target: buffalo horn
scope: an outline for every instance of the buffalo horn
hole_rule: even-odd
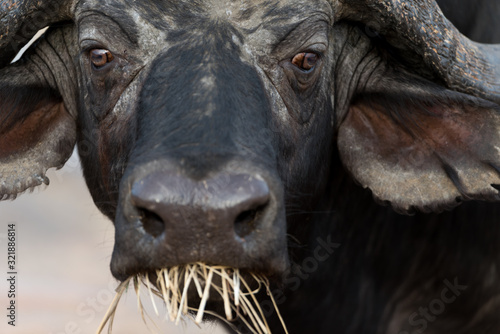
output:
[[[346,20],[359,22],[385,38],[388,43],[403,53],[405,57],[413,57],[428,68],[450,89],[484,98],[500,104],[500,45],[491,45],[476,43],[470,40],[459,32],[445,17],[437,4],[434,0],[340,0],[337,20]]]
[[[0,2],[0,68],[8,65],[25,44],[41,29],[53,23],[70,19],[70,13],[71,1],[59,0],[52,0],[48,1],[40,0],[4,0]]]

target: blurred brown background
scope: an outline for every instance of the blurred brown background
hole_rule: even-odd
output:
[[[49,170],[50,185],[22,195],[14,201],[0,201],[0,306],[2,310],[0,326],[0,333],[58,334],[95,333],[113,297],[117,282],[110,274],[109,265],[114,239],[114,229],[112,223],[95,208],[82,176],[78,159],[75,153],[63,169],[57,171]],[[148,307],[148,313],[155,321],[157,328],[150,324],[151,332],[144,324],[137,309],[137,301],[132,286],[118,306],[113,332],[118,334],[147,333],[153,332],[176,334],[213,333],[226,333],[215,324],[205,324],[201,330],[188,320],[176,327],[162,316],[157,317],[151,307]],[[7,227],[8,223],[15,223],[17,227],[17,295],[16,301],[17,311],[16,328],[7,324],[8,289],[7,274]],[[143,291],[143,301],[145,306],[150,306],[149,296]]]

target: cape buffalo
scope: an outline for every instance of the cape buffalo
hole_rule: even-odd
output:
[[[153,273],[158,269],[199,262],[226,266],[268,277],[289,333],[396,334],[421,333],[500,333],[500,283],[500,172],[500,46],[475,43],[464,36],[444,17],[435,0],[196,0],[134,1],[103,0],[57,1],[0,1],[0,199],[14,199],[18,194],[47,182],[46,169],[63,165],[77,144],[87,184],[97,207],[115,223],[115,241],[110,270],[121,281],[138,273]],[[48,25],[50,29],[17,63],[9,64],[17,52],[37,30]],[[265,312],[274,334],[282,331],[276,312]],[[221,301],[213,300],[209,306],[220,313]]]

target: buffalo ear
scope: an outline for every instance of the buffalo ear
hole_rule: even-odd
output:
[[[67,112],[61,97],[56,91],[41,84],[33,83],[24,85],[19,83],[31,76],[27,72],[25,77],[6,68],[0,71],[0,199],[14,198],[20,193],[49,181],[45,174],[48,168],[54,167],[61,168],[72,153],[76,139],[76,129],[75,120]]]
[[[375,198],[392,206],[397,212],[410,213],[416,210],[427,212],[450,209],[463,200],[500,200],[500,107],[493,103],[449,90],[418,78],[404,80],[385,78],[356,96],[339,128],[338,145],[343,163],[352,175],[363,187],[371,189]]]

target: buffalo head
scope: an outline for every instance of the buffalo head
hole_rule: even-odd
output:
[[[441,211],[456,206],[462,200],[498,200],[500,179],[499,47],[476,44],[461,35],[443,16],[434,1],[311,0],[241,1],[200,0],[192,1],[41,1],[2,2],[0,46],[0,199],[14,198],[26,190],[47,182],[46,169],[63,165],[77,144],[86,180],[97,207],[115,223],[116,241],[111,263],[112,274],[121,281],[134,274],[196,262],[226,266],[263,274],[278,282],[302,253],[291,245],[314,244],[325,222],[334,218],[340,161],[355,181],[372,191],[374,198],[401,213]],[[16,63],[9,62],[34,31],[49,25],[47,33]],[[318,218],[320,211],[333,213]]]

